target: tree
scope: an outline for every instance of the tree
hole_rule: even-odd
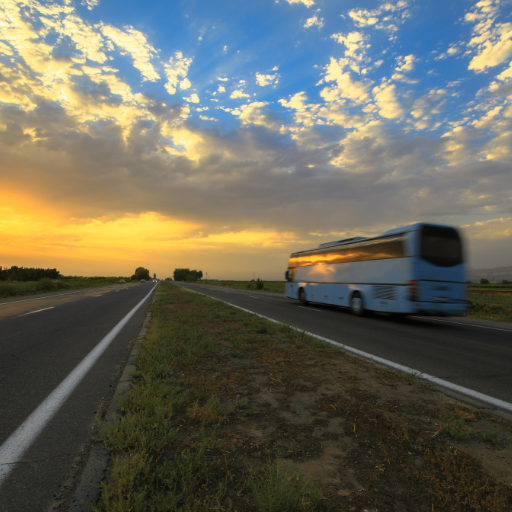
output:
[[[154,275],[153,279],[156,279],[156,273],[154,273]]]
[[[144,268],[145,267],[139,267],[135,270],[134,277],[135,275],[135,280],[142,280],[140,279],[150,280],[150,275],[149,270]]]
[[[480,284],[489,284],[489,280],[484,278],[480,279]]]
[[[174,277],[174,281],[190,281],[188,282],[196,281],[202,278],[203,274],[201,270],[199,271],[195,270],[191,270],[188,268],[176,268],[173,273]]]

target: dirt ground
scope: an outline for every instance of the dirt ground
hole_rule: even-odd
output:
[[[210,328],[210,334],[220,337],[215,355],[191,365],[177,367],[180,378],[191,388],[204,393],[203,403],[210,396],[217,396],[229,412],[222,423],[216,426],[216,438],[223,441],[217,451],[217,476],[226,481],[234,511],[255,511],[244,476],[249,467],[263,467],[267,458],[279,457],[290,471],[299,471],[319,484],[323,497],[315,509],[378,512],[389,511],[510,510],[512,502],[512,432],[510,423],[448,397],[413,378],[389,370],[338,351],[321,352],[308,345],[289,342],[284,334],[278,331],[244,333],[243,351],[239,342],[235,342],[240,325],[234,324],[230,334]],[[183,454],[198,447],[198,421],[191,418],[190,403],[178,415],[179,434],[177,442]],[[174,305],[175,310],[190,308],[190,305]]]

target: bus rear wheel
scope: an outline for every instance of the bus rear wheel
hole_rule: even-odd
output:
[[[299,301],[302,306],[305,306],[309,304],[310,303],[306,300],[306,296],[305,291],[302,287],[299,291]]]
[[[362,297],[360,293],[355,291],[351,298],[350,306],[350,310],[353,315],[361,317],[365,315],[364,302]]]

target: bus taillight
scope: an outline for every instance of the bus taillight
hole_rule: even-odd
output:
[[[409,281],[407,282],[408,286],[407,291],[408,296],[408,300],[413,301],[417,301],[418,299],[418,282],[416,281]]]

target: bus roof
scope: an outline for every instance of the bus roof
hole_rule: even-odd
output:
[[[355,244],[365,241],[369,241],[401,234],[412,231],[418,230],[427,223],[416,223],[407,226],[395,228],[388,230],[382,234],[372,237],[355,237],[319,244],[318,247],[301,251],[294,252],[291,256],[298,254],[324,249],[331,247]],[[429,222],[428,225],[443,227],[453,227],[440,224],[431,224]]]

